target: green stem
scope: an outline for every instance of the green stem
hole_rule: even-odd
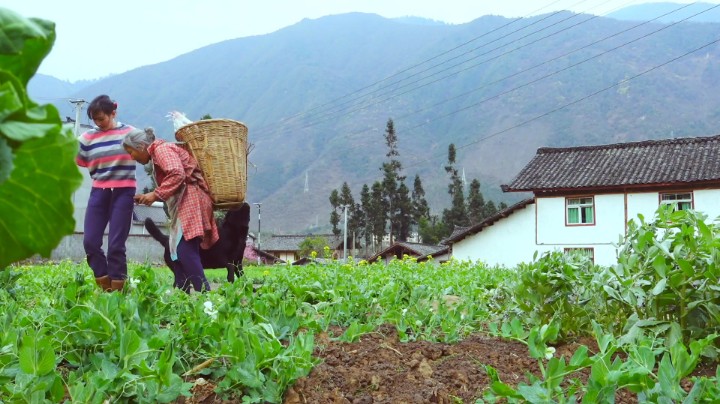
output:
[[[74,307],[82,307],[87,308],[99,315],[101,317],[109,324],[113,331],[117,328],[116,327],[112,321],[101,312],[94,307],[86,305],[80,304],[79,304]]]

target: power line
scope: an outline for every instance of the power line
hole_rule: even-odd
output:
[[[343,108],[337,111],[331,109],[314,114],[309,115],[313,116],[323,114],[318,120],[308,123],[303,126],[294,129],[299,130],[306,129],[328,120],[348,115],[408,93],[453,76],[526,47],[600,17],[596,14],[588,19],[567,27],[501,54],[424,84],[411,88],[406,91],[374,102],[362,104],[353,110],[337,115],[348,108]],[[582,13],[573,15],[549,25],[483,53],[417,80],[381,94],[381,96],[391,94],[395,91],[412,85],[464,64],[508,45],[516,41],[527,38],[540,32],[582,15]],[[350,102],[357,101],[366,96],[388,88],[392,85],[397,84],[410,78],[444,64],[475,51],[487,45],[509,37],[513,34],[538,23],[561,12],[556,12],[551,15],[478,47],[472,49],[452,58],[410,76],[387,85],[349,101]],[[292,122],[281,126],[284,130],[293,129]],[[627,2],[614,9],[620,9],[631,2]],[[595,5],[584,12],[588,12],[600,5]],[[685,5],[672,12],[689,6]],[[277,132],[280,128],[273,131]],[[346,102],[340,105],[348,104]]]
[[[475,88],[427,107],[400,116],[396,119],[401,119],[440,105],[465,96],[494,84],[497,84],[505,80],[522,74],[552,62],[566,57],[574,53],[612,38],[653,22],[661,18],[678,11],[691,5],[689,4],[668,12],[664,14],[626,29],[592,42],[588,44],[553,58],[549,59],[525,69]],[[586,59],[584,62],[591,59]]]
[[[659,65],[657,65],[637,74],[601,89],[575,100],[537,116],[507,128],[493,133],[477,140],[460,146],[456,146],[456,150],[463,149],[489,139],[545,117],[568,107],[579,103],[608,90],[628,82],[687,56],[698,51],[720,42],[720,37],[701,46],[669,60]],[[414,163],[407,165],[406,168],[413,167],[425,162],[432,160],[440,155],[436,155],[424,160],[418,161]]]
[[[523,84],[470,105],[448,113],[433,121],[433,122],[477,106],[483,103],[510,93],[577,66],[633,43],[681,23],[698,15],[706,12],[720,6],[720,4],[670,24],[666,25],[659,29],[635,39],[624,43],[620,45],[556,71],[545,75],[539,78]],[[554,58],[550,59],[518,72],[483,85],[474,89],[432,105],[401,116],[399,119],[407,117],[450,101],[456,99],[511,78],[525,73],[536,68],[562,58],[579,51],[647,24],[666,16],[677,12],[692,5],[687,4],[650,20],[638,24],[629,28],[595,41]],[[351,136],[366,132],[370,129],[365,129],[348,134],[348,136]],[[428,122],[409,128],[409,130],[415,129],[430,124]],[[444,79],[444,77],[423,85],[425,86]],[[504,55],[525,46],[523,45],[507,52],[502,55]],[[556,32],[540,39],[546,38],[557,33]],[[415,89],[411,89],[401,95],[408,93]]]
[[[569,20],[584,15],[582,14],[573,14],[573,15],[538,30],[494,48],[481,54],[477,55],[419,79],[383,93],[377,97],[391,95],[383,99],[361,105],[345,113],[335,116],[334,115],[348,109],[345,108],[327,113],[316,121],[307,124],[299,129],[305,129],[326,121],[330,119],[345,116],[366,109],[371,106],[377,105],[448,78],[486,63],[500,58],[516,51],[534,44],[550,37],[566,31],[600,17],[594,16],[575,24],[557,31],[528,43],[464,68],[456,72],[441,77],[437,79],[412,88],[402,93],[389,95],[399,90],[413,85],[462,65],[468,62],[491,53],[515,42],[524,39]],[[404,79],[391,84],[397,84],[405,80],[430,70],[481,48],[477,47],[460,55]],[[368,94],[369,95],[389,87],[389,85]],[[499,38],[484,45],[486,45],[504,38]]]
[[[495,32],[499,31],[509,26],[551,6],[561,1],[557,0],[530,13],[525,16],[511,21],[501,26],[482,34],[448,50],[410,66],[400,71],[368,85],[349,93],[331,100],[325,103],[306,111],[300,112],[289,117],[280,119],[289,121],[296,118],[310,114],[311,112],[325,107],[329,105],[334,105],[336,102],[361,92],[416,68],[436,59],[468,45]],[[544,20],[562,12],[557,11],[540,20]],[[266,126],[257,128],[256,131],[260,131],[272,126],[268,125]],[[528,27],[527,26],[515,31],[511,32],[511,34]],[[583,0],[573,5],[581,4],[587,0]],[[359,97],[364,97],[364,94]]]
[[[510,36],[510,33],[504,37],[498,38],[481,46],[469,50],[461,54],[429,67],[402,79],[391,83],[359,97],[335,106],[336,107],[341,107],[351,102],[358,101],[362,98],[373,95],[394,85],[399,84],[414,77],[432,70],[445,64],[469,54],[488,45]],[[503,47],[509,45],[507,43],[500,46],[460,62],[449,67],[393,89],[380,94],[378,97],[390,94],[398,90],[417,83],[441,73],[490,53]],[[334,115],[348,109],[346,108],[341,108],[336,111],[330,109],[320,116],[319,120],[314,122],[309,123],[298,129],[304,129],[328,120]],[[573,18],[582,14],[574,14],[562,20],[532,32],[524,36],[512,41],[512,42],[523,39]],[[338,116],[344,116],[364,109],[368,106],[379,104],[395,97],[393,96],[370,104],[366,104],[342,114]],[[539,23],[561,12],[556,12],[547,17],[538,20],[511,33],[513,34]],[[498,57],[495,57],[488,60],[493,60]],[[352,104],[348,108],[353,108]]]

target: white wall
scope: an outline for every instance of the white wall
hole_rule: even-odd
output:
[[[594,252],[595,263],[599,265],[611,265],[617,262],[616,248],[612,243],[618,243],[621,236],[625,234],[625,203],[623,194],[607,194],[603,195],[589,195],[594,197],[594,205],[595,223],[591,225],[566,225],[566,196],[542,198],[537,198],[537,247],[539,251],[563,250],[567,248],[592,248]],[[655,202],[657,205],[657,193]]]
[[[707,223],[711,223],[720,217],[720,190],[714,189],[712,190],[698,190],[694,191],[694,208],[708,215]]]
[[[522,262],[530,262],[535,252],[542,253],[555,250],[562,251],[567,248],[593,248],[595,263],[604,266],[617,264],[617,245],[626,234],[626,221],[637,220],[638,214],[642,214],[647,222],[652,220],[659,205],[659,191],[622,194],[588,195],[594,197],[595,221],[594,225],[569,226],[565,225],[565,196],[537,198],[535,204],[531,204],[475,234],[453,244],[452,249],[453,258],[461,260],[481,261],[487,264],[513,267]],[[720,216],[720,189],[693,191],[694,209],[708,215],[708,224]]]
[[[530,262],[537,247],[535,243],[535,204],[530,204],[477,233],[451,245],[453,259],[475,261],[479,260],[491,266],[498,265],[509,267],[514,267],[520,262]]]

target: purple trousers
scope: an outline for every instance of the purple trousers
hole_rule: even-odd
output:
[[[200,256],[200,247],[201,241],[199,237],[187,240],[181,237],[177,247],[178,261],[175,261],[172,268],[175,276],[174,286],[175,286],[189,293],[191,283],[194,291],[210,291],[210,285],[205,276]]]
[[[84,225],[84,238],[83,242],[87,261],[94,273],[95,277],[109,275],[111,279],[119,280],[127,278],[126,243],[131,225],[134,204],[133,197],[136,191],[135,187],[119,188],[100,188],[92,187],[86,211]],[[103,250],[103,244],[104,232],[109,223],[107,256]]]

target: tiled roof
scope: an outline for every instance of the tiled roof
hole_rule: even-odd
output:
[[[372,262],[383,256],[403,254],[411,255],[417,257],[425,257],[429,255],[435,256],[447,252],[448,246],[432,245],[399,241],[368,259],[368,261]]]
[[[139,205],[135,205],[133,209],[133,220],[135,221],[144,222],[145,219],[149,217],[158,225],[163,225],[167,223],[168,219],[162,207],[152,206]]]
[[[534,198],[528,198],[497,212],[479,223],[466,228],[462,231],[458,232],[454,232],[451,236],[446,239],[447,243],[450,244],[461,240],[471,235],[478,233],[483,230],[483,229],[492,225],[496,222],[511,215],[514,212],[534,203]]]
[[[326,239],[329,247],[334,248],[338,243],[338,237],[331,234],[319,234],[315,235],[309,234],[311,235],[272,235],[270,239],[266,240],[262,240],[261,248],[266,251],[300,251],[300,245],[307,237],[322,237]],[[343,241],[340,236],[340,241]]]
[[[611,188],[637,186],[678,184],[720,180],[720,135],[709,137],[681,138],[604,145],[563,148],[540,148],[534,157],[509,184],[501,186],[504,192],[521,191],[545,191],[592,188]]]
[[[468,230],[471,226],[464,226],[466,227],[460,226],[456,226],[453,230],[449,236],[442,240],[440,242],[441,245],[449,245],[449,241],[453,239],[456,235],[461,234]]]

